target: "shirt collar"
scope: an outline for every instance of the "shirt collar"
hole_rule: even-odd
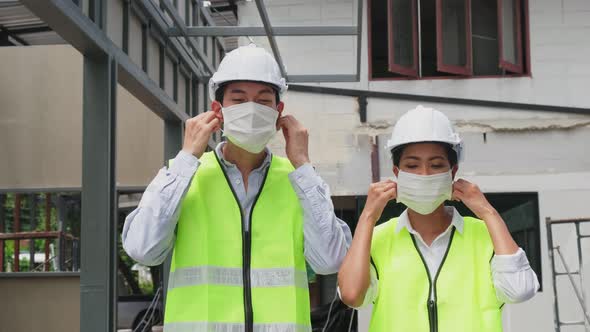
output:
[[[221,162],[225,167],[236,167],[236,165],[228,161],[224,158],[223,151],[223,146],[227,143],[225,142],[220,142],[217,146],[215,150],[215,152],[217,156]],[[272,155],[267,147],[266,146],[264,152],[265,150],[266,155],[261,166],[256,169],[257,170],[266,168],[271,163]]]
[[[455,227],[460,234],[464,233],[463,232],[464,224],[464,220],[455,207],[450,206],[446,206],[445,208],[447,212],[452,213],[453,217],[452,218],[451,225]],[[410,233],[414,234],[417,232],[413,228],[409,220],[408,213],[407,209],[399,216],[396,229],[396,233],[399,233],[405,227]]]

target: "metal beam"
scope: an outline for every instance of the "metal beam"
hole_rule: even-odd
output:
[[[104,54],[92,57],[84,56],[83,115],[82,197],[82,214],[81,241],[80,313],[81,331],[90,332],[112,332],[116,330],[117,286],[117,220],[116,169],[115,165],[116,153],[116,118],[117,64],[113,57]]]
[[[165,20],[161,17],[161,13],[156,5],[152,1],[148,0],[141,1],[133,2],[138,4],[138,8],[141,8],[152,22],[154,27],[158,30],[163,34],[165,34],[169,27]],[[169,45],[181,56],[187,65],[194,73],[196,77],[203,79],[203,73],[198,69],[197,64],[191,52],[187,49],[185,45],[181,44],[178,40],[174,39],[169,39],[170,43]]]
[[[159,88],[143,70],[136,64],[95,25],[71,0],[21,0],[24,5],[36,15],[45,22],[65,40],[73,46],[81,53],[87,55],[109,53],[118,64],[118,70],[119,83],[156,114],[163,119],[180,119],[185,120],[189,117],[179,109],[177,104],[165,92]]]
[[[28,46],[29,44],[23,39],[16,35],[11,31],[4,28],[5,27],[0,26],[0,35],[4,35],[13,39],[17,42],[21,44],[21,46]]]
[[[49,193],[77,193],[81,192],[81,187],[46,187],[42,188],[0,188],[0,195],[7,194],[21,193],[25,194],[36,193],[42,194]],[[145,190],[145,186],[120,186],[116,188],[119,193],[142,192]]]
[[[323,82],[358,82],[357,75],[353,74],[348,75],[344,74],[339,75],[335,74],[333,75],[288,75],[287,79],[289,83],[311,83],[318,82],[316,83]]]
[[[357,27],[351,26],[279,26],[271,28],[275,36],[355,36],[358,34]],[[204,36],[215,37],[246,36],[267,36],[265,27],[252,27],[230,26],[191,26],[186,28],[186,36],[191,37],[200,37]],[[168,35],[176,37],[183,36],[183,32],[179,29],[175,27],[168,30]]]
[[[423,102],[450,104],[472,106],[487,107],[499,109],[507,109],[511,110],[552,112],[570,114],[579,114],[590,115],[590,108],[567,107],[541,104],[520,103],[473,99],[422,95],[364,90],[336,88],[332,87],[300,85],[293,84],[289,85],[289,91],[291,91],[354,97],[365,96],[370,98],[374,98]]]
[[[282,58],[281,57],[279,49],[275,39],[273,29],[265,6],[263,0],[256,0],[256,5],[258,9],[259,13],[261,19],[266,32],[272,51],[277,62],[279,66],[281,73],[283,77],[287,77],[287,75]]]
[[[216,22],[215,21],[211,15],[210,9],[215,7],[204,7],[198,12],[202,13],[202,15],[206,22],[206,25],[213,27],[217,26]],[[217,38],[215,40],[219,47],[221,47],[225,52],[225,44],[223,39]],[[200,0],[199,2],[195,1],[195,2],[200,3]]]
[[[356,81],[360,81],[361,65],[362,38],[363,6],[363,0],[357,0],[357,24],[356,28],[357,32],[357,37],[356,68]]]
[[[164,8],[171,18],[175,26],[182,31],[182,35],[186,35],[185,34],[186,27],[183,20],[180,16],[180,15],[176,9],[176,7],[167,0],[160,0],[161,6],[162,4]]]
[[[73,235],[65,233],[61,231],[31,231],[27,232],[20,232],[4,233],[0,233],[0,240],[8,240],[39,239],[58,238],[62,236],[69,239],[74,239]]]
[[[12,34],[28,34],[41,33],[50,32],[54,31],[50,28],[46,26],[43,26],[39,27],[22,28],[14,29],[8,29],[7,31]]]
[[[163,4],[165,10],[171,17],[173,21],[176,26],[181,32],[182,36],[186,37],[186,26],[184,22],[175,8],[168,0],[160,0],[161,4]],[[215,69],[210,62],[208,57],[203,52],[199,46],[195,43],[193,39],[187,39],[188,44],[193,48],[196,53],[198,58],[205,66],[208,72],[212,75],[215,71]],[[168,26],[162,30],[166,34]],[[143,0],[146,1],[152,1],[148,0]]]

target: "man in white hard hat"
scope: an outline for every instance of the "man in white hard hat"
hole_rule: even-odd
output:
[[[433,109],[419,106],[401,117],[395,126],[387,147],[392,152],[393,172],[398,180],[371,184],[366,204],[358,223],[352,245],[342,265],[338,277],[341,297],[348,306],[359,307],[374,303],[370,332],[426,332],[430,331],[449,332],[502,332],[502,308],[505,303],[518,303],[532,298],[539,286],[535,273],[531,268],[524,251],[517,246],[503,220],[476,185],[462,179],[454,181],[462,155],[462,141],[445,115]],[[396,200],[408,207],[400,216],[374,227],[389,200]],[[462,201],[478,218],[464,217],[453,207],[443,205],[446,200]]]
[[[225,56],[209,83],[209,92],[212,99],[211,110],[187,121],[183,148],[168,168],[163,168],[148,187],[137,209],[127,217],[122,234],[124,248],[131,257],[147,266],[161,264],[172,249],[173,254],[165,312],[165,331],[247,331],[311,331],[306,261],[319,274],[336,273],[352,239],[348,226],[335,216],[328,186],[315,172],[308,155],[308,132],[292,115],[283,115],[284,104],[280,99],[287,87],[274,58],[262,48],[251,45],[236,49]],[[281,128],[286,141],[286,158],[275,156],[265,146]],[[205,152],[210,136],[222,128],[227,141],[219,144],[213,152]]]

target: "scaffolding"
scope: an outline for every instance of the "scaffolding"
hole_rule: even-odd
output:
[[[590,218],[553,220],[547,217],[546,222],[549,250],[548,250],[552,268],[554,300],[554,326],[556,332],[561,332],[561,327],[566,326],[584,326],[586,332],[590,332],[590,315],[588,311],[585,298],[584,279],[583,273],[584,269],[582,243],[582,239],[590,238],[590,234],[581,234],[580,225],[584,223],[590,223]],[[583,313],[583,319],[578,321],[562,321],[559,314],[560,312],[558,297],[559,293],[556,283],[559,277],[566,276],[572,285],[574,292]],[[560,245],[555,245],[553,240],[553,225],[575,225],[578,265],[578,271],[572,271],[566,261]],[[556,266],[555,254],[556,252],[564,268],[563,272],[557,271]],[[577,276],[580,284],[579,288],[575,281],[574,276]]]

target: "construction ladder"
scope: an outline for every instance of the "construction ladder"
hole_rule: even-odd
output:
[[[583,272],[582,239],[586,238],[590,238],[590,234],[584,235],[580,233],[580,224],[590,222],[590,218],[586,219],[571,219],[553,220],[550,218],[546,218],[547,233],[549,250],[548,250],[552,268],[554,300],[554,324],[556,332],[561,332],[561,326],[581,325],[585,327],[586,332],[590,332],[590,315],[586,306],[585,297]],[[556,282],[558,276],[567,276],[572,286],[582,310],[584,317],[581,321],[576,321],[564,322],[560,320],[559,315],[558,292]],[[554,246],[553,239],[553,231],[552,226],[557,224],[561,225],[566,224],[574,224],[576,231],[576,241],[579,266],[577,271],[571,271],[564,257],[559,245]],[[554,256],[555,251],[557,254],[566,272],[557,272]],[[577,275],[579,278],[581,290],[574,281],[574,275]]]

